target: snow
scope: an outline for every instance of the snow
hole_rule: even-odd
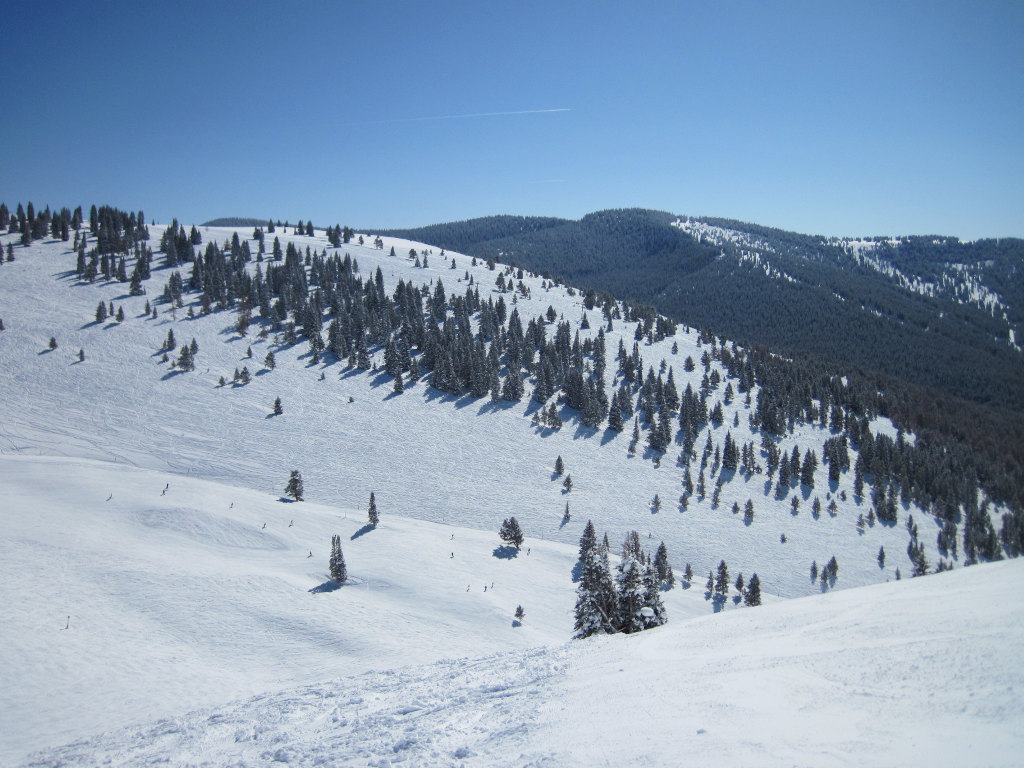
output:
[[[15,516],[18,535],[49,531],[61,499],[80,508],[82,518],[60,514],[69,531],[51,544],[54,564],[94,530],[89,546],[134,550],[128,562],[95,567],[96,558],[72,557],[58,573],[29,580],[4,552],[5,601],[15,622],[0,631],[4,668],[16,672],[3,691],[5,721],[15,724],[1,754],[31,766],[258,765],[686,765],[1016,765],[1024,740],[1024,607],[1016,597],[1024,584],[1024,562],[1015,561],[683,620],[686,602],[704,600],[681,589],[668,593],[672,623],[638,635],[566,641],[563,628],[573,595],[565,573],[575,553],[562,545],[536,543],[528,559],[498,560],[491,553],[496,537],[446,527],[404,519],[351,541],[360,522],[316,505],[296,505],[188,479],[171,482],[182,503],[222,508],[215,514],[193,516],[239,531],[215,544],[179,529],[167,532],[175,548],[147,535],[148,519],[133,519],[129,508],[159,494],[164,475],[71,461],[56,464],[70,487],[39,492],[35,484],[50,462],[3,460],[5,485],[20,486],[18,497],[37,497],[32,513]],[[306,561],[302,548],[330,530],[341,530],[346,556],[359,583],[319,595],[307,591],[324,578],[325,567]],[[253,547],[262,518],[273,520],[272,546]],[[462,581],[495,576],[495,590],[464,592]],[[513,629],[510,615],[517,602],[528,607],[523,626]],[[95,582],[100,575],[122,586],[112,594]],[[428,555],[458,545],[457,559]],[[72,612],[69,631],[60,629],[64,605]],[[11,697],[42,688],[30,702]],[[303,506],[292,529],[283,521]]]
[[[67,244],[48,242],[17,250],[0,271],[0,544],[0,763],[18,765],[272,764],[410,765],[775,764],[902,764],[913,758],[1006,765],[1020,748],[1022,641],[1019,562],[888,584],[898,567],[909,573],[903,517],[912,511],[931,551],[930,517],[913,507],[900,509],[901,525],[855,528],[868,506],[853,499],[851,472],[836,487],[800,488],[777,501],[760,474],[726,481],[719,506],[693,498],[685,513],[676,506],[682,474],[672,449],[660,462],[626,453],[630,435],[583,429],[568,410],[559,432],[531,425],[535,403],[500,404],[442,395],[422,380],[396,397],[384,373],[351,371],[330,359],[314,366],[305,350],[233,332],[234,313],[174,318],[163,303],[154,321],[120,283],[79,284]],[[571,642],[576,544],[588,519],[617,546],[635,528],[652,551],[664,539],[677,576],[691,562],[696,583],[663,593],[670,624],[643,634]],[[442,278],[449,296],[465,291],[467,270],[486,298],[498,273],[455,253],[456,270],[435,251],[426,270],[403,257],[414,244],[385,238],[384,250],[348,245],[365,278],[380,265],[389,293],[400,277],[423,285]],[[730,599],[719,614],[703,596],[704,575],[724,557],[732,573],[759,574],[766,606],[746,610]],[[641,347],[646,367],[666,360],[680,389],[700,383],[698,334],[682,327],[676,337]],[[515,299],[524,323],[551,307],[575,323],[584,311],[580,298],[527,275],[531,296]],[[197,338],[197,371],[179,374],[160,361],[160,347],[172,327],[179,345]],[[747,426],[748,409],[739,394],[713,439],[760,440]],[[336,590],[326,583],[330,536],[339,533],[351,580]],[[527,538],[517,557],[502,557],[497,526],[514,513]],[[807,567],[835,555],[841,568],[835,591],[822,596]],[[801,423],[779,446],[821,449],[829,430]],[[620,339],[631,349],[635,324],[617,320],[606,341],[610,373]],[[307,501],[295,504],[280,497],[292,468],[303,473]],[[125,307],[126,322],[92,322],[99,300]],[[170,274],[157,254],[147,298],[155,299]],[[217,386],[244,364],[256,375],[248,386]],[[811,500],[836,498],[840,511],[812,519]],[[757,509],[751,526],[729,510],[749,497]],[[567,494],[552,467],[560,454],[575,484]],[[382,516],[377,530],[365,527],[371,490]],[[208,228],[203,239],[227,240],[235,230]],[[270,348],[278,359],[275,371],[259,370]],[[323,249],[325,239],[297,237],[297,244]],[[881,545],[889,555],[884,570],[874,560]],[[694,374],[682,370],[687,355],[699,362]],[[270,416],[278,395],[285,413]]]
[[[156,299],[170,275],[157,253],[146,297],[127,297],[125,285],[114,282],[80,283],[73,275],[75,257],[64,244],[48,242],[17,250],[17,260],[0,268],[0,315],[8,329],[0,334],[0,454],[82,457],[202,477],[280,495],[292,468],[302,471],[308,500],[362,509],[373,490],[384,513],[492,531],[514,513],[528,537],[576,544],[588,519],[617,546],[632,528],[647,534],[652,550],[664,539],[677,572],[689,561],[699,574],[726,558],[732,571],[759,572],[766,592],[791,597],[810,594],[818,588],[805,577],[812,560],[837,556],[844,571],[839,588],[885,581],[900,566],[907,539],[904,529],[876,525],[859,534],[855,521],[870,505],[854,500],[852,471],[828,488],[825,465],[818,466],[819,487],[793,490],[779,501],[767,485],[767,475],[737,476],[723,486],[718,508],[711,503],[714,478],[708,475],[706,500],[693,499],[684,513],[676,503],[682,491],[677,445],[657,463],[648,455],[629,456],[630,425],[620,434],[583,427],[564,409],[565,426],[556,432],[530,423],[537,404],[527,397],[514,404],[445,396],[421,380],[396,397],[384,372],[355,372],[330,359],[313,366],[306,345],[280,346],[253,333],[243,339],[233,332],[235,312],[219,312],[189,320],[184,309],[174,319],[164,303],[156,320],[142,316],[146,298]],[[404,256],[415,243],[385,237],[383,250],[349,244],[340,251],[352,254],[365,278],[380,267],[389,294],[400,277],[419,285],[442,279],[448,296],[467,290],[466,271],[484,296],[497,297],[496,272],[457,253],[454,271],[435,250],[428,269],[418,269]],[[675,337],[640,347],[645,367],[671,366],[679,389],[699,388],[703,370],[696,332],[681,327]],[[525,324],[551,307],[575,324],[584,312],[581,295],[542,287],[540,278],[526,276],[531,298],[502,294],[509,309],[517,308]],[[725,410],[725,424],[710,430],[719,445],[729,431],[738,442],[761,441],[747,426],[751,409],[741,393]],[[180,344],[198,339],[197,371],[182,374],[159,362],[169,328]],[[778,443],[781,450],[814,448],[820,460],[829,431],[806,423]],[[610,374],[620,340],[631,350],[636,324],[617,320],[605,343]],[[100,299],[125,308],[126,322],[94,323],[95,308]],[[246,365],[254,375],[249,385],[220,387],[217,380]],[[827,508],[830,494],[840,507],[836,517],[811,518],[810,505],[816,494]],[[575,486],[567,495],[552,471],[556,456],[562,455]],[[755,503],[755,520],[749,527],[729,511],[749,498]],[[204,242],[229,240],[235,229],[203,229]],[[280,235],[304,248],[327,246],[326,239]],[[885,571],[878,569],[875,557],[881,545],[892,555]],[[579,335],[596,337],[602,314],[589,310],[592,329]],[[272,348],[278,366],[265,372],[261,362]],[[275,397],[282,397],[284,414],[269,418]],[[660,512],[652,515],[649,503],[656,493],[664,501]],[[794,517],[789,503],[798,494],[803,510]],[[682,370],[687,355],[698,363],[693,373]],[[59,349],[45,352],[50,336],[57,336]],[[725,380],[712,395],[711,404],[722,397]],[[565,502],[570,504],[571,520],[563,525]],[[159,242],[159,228],[151,227],[151,242]]]

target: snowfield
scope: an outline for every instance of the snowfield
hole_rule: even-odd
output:
[[[1017,560],[708,616],[699,587],[665,593],[671,624],[641,634],[566,641],[574,595],[568,575],[577,553],[563,544],[536,542],[514,559],[494,557],[495,535],[386,516],[377,530],[364,531],[364,515],[153,472],[78,460],[0,459],[0,477],[11,501],[1,557],[6,620],[1,629],[3,756],[22,766],[242,765],[718,765],[1016,765],[1024,742],[1024,603],[1024,563]],[[324,590],[326,546],[330,531],[340,532],[352,580],[338,590]],[[511,619],[518,603],[527,609],[521,627]]]
[[[631,423],[622,434],[583,427],[567,407],[560,431],[534,425],[530,383],[518,404],[443,395],[422,379],[398,395],[383,370],[355,371],[328,355],[314,364],[307,346],[236,332],[234,311],[194,317],[158,301],[156,320],[144,311],[171,275],[156,253],[146,296],[127,296],[127,284],[78,281],[68,243],[45,241],[16,251],[0,270],[0,606],[0,765],[625,765],[1015,765],[1024,746],[1024,563],[995,563],[909,581],[905,518],[913,513],[931,563],[935,564],[935,521],[917,508],[900,506],[898,525],[855,526],[870,504],[853,498],[852,471],[832,487],[821,465],[815,490],[799,486],[778,500],[762,475],[736,475],[723,484],[720,505],[694,497],[684,512],[676,502],[683,489],[676,445],[663,457],[628,453]],[[641,634],[571,641],[578,541],[589,518],[615,551],[633,528],[652,553],[665,540],[677,578],[692,564],[694,583],[662,592],[670,624]],[[450,297],[472,287],[497,299],[496,272],[461,255],[431,253],[427,269],[414,267],[406,241],[385,239],[383,250],[348,244],[364,279],[380,267],[389,294],[401,278],[426,286],[441,278]],[[681,327],[674,338],[640,346],[645,366],[671,365],[680,392],[703,376],[696,330]],[[581,298],[526,275],[530,295],[500,294],[526,323],[548,310],[575,323],[585,314]],[[703,584],[722,558],[732,575],[759,573],[765,606],[742,609],[735,589],[717,614]],[[761,441],[748,427],[749,408],[738,395],[711,438]],[[180,345],[197,339],[196,371],[181,373],[160,359],[169,329]],[[798,423],[779,447],[821,450],[831,431]],[[338,589],[327,578],[331,535],[340,535],[350,579]],[[620,338],[631,350],[636,324],[617,319],[607,338],[609,388]],[[514,514],[527,537],[516,557],[501,547],[497,527]],[[835,555],[840,575],[828,593],[808,572]],[[304,476],[306,502],[281,498],[292,469]],[[93,319],[100,300],[125,310],[124,322]],[[376,530],[366,526],[370,491],[382,515]],[[568,493],[553,468],[558,455],[575,483]],[[757,509],[752,523],[730,510],[750,498]],[[581,338],[596,337],[602,313],[592,310]],[[224,243],[236,230],[207,228],[202,238]],[[233,371],[246,365],[254,376],[248,385],[231,384]],[[323,250],[325,237],[280,237]],[[838,510],[811,515],[814,496]],[[878,419],[871,429],[893,433],[891,423]],[[261,365],[272,349],[276,369]]]

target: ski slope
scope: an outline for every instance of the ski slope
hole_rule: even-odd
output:
[[[1014,599],[1024,573],[1017,562],[973,568],[922,580],[892,582],[897,568],[908,574],[906,515],[913,512],[934,564],[934,522],[914,507],[900,508],[900,525],[856,528],[868,505],[853,498],[851,472],[830,488],[820,466],[817,489],[796,488],[779,501],[758,475],[725,482],[719,506],[693,498],[686,512],[677,507],[682,475],[675,446],[663,458],[627,452],[630,434],[582,428],[567,408],[558,432],[531,423],[535,402],[501,403],[442,395],[423,379],[397,396],[383,371],[355,372],[329,356],[314,365],[306,347],[234,331],[235,312],[190,317],[159,302],[156,320],[143,310],[170,277],[158,253],[145,297],[129,297],[126,284],[78,282],[68,244],[38,241],[0,269],[0,573],[0,763],[43,765],[247,764],[423,765],[766,764],[905,764],[909,748],[940,765],[983,754],[987,765],[1009,764],[1019,749],[1023,621]],[[670,625],[641,635],[571,642],[576,544],[588,519],[617,546],[635,528],[652,552],[663,539],[678,577],[690,562],[696,579],[663,594]],[[416,268],[405,254],[418,244],[386,239],[382,250],[348,244],[364,278],[380,267],[389,293],[401,278],[423,286],[442,279],[449,297],[472,286],[497,297],[496,272],[461,255],[430,253],[430,268]],[[700,384],[702,348],[693,329],[681,328],[674,338],[640,346],[646,366],[671,365],[679,389]],[[704,594],[705,575],[725,558],[733,575],[759,573],[766,607],[746,611],[731,598],[718,616]],[[501,294],[526,322],[548,310],[576,323],[584,314],[581,297],[526,274],[530,295]],[[161,361],[161,346],[172,328],[179,345],[197,340],[197,371],[183,374]],[[747,426],[749,407],[738,396],[712,439],[760,440]],[[340,534],[351,579],[340,590],[326,588],[330,536]],[[510,514],[521,522],[527,540],[517,558],[504,557],[495,531]],[[799,423],[779,447],[821,450],[829,430]],[[809,578],[809,565],[836,556],[840,569],[833,594]],[[606,338],[610,374],[620,338],[630,350],[637,324],[617,320]],[[307,502],[280,498],[291,469],[303,472]],[[93,321],[100,300],[125,308],[126,321]],[[838,501],[838,513],[811,516],[813,496]],[[377,530],[364,529],[371,490],[383,519]],[[729,510],[750,497],[757,508],[751,525]],[[575,484],[567,493],[552,468],[559,454]],[[231,385],[232,372],[244,365],[254,374],[250,385]],[[223,242],[236,230],[208,228],[202,237]],[[325,248],[325,238],[295,237],[300,247]],[[596,335],[601,313],[593,311],[583,337]],[[272,372],[260,364],[271,349],[278,363]],[[517,604],[527,612],[520,627],[512,622]],[[682,370],[687,355],[699,363],[694,374]],[[279,396],[285,413],[270,412]]]
[[[204,477],[269,493],[281,493],[292,469],[302,471],[308,499],[344,507],[363,507],[373,490],[383,513],[494,531],[505,517],[516,515],[528,537],[576,544],[588,519],[617,546],[632,528],[649,537],[652,550],[664,539],[677,573],[689,562],[697,574],[705,574],[725,558],[733,572],[759,573],[764,591],[788,597],[813,594],[820,588],[808,578],[811,562],[837,557],[841,570],[837,588],[883,582],[910,568],[904,526],[856,528],[857,516],[868,512],[870,503],[853,499],[851,471],[832,489],[821,464],[816,489],[798,488],[777,500],[765,475],[736,475],[723,486],[719,507],[711,503],[715,478],[709,474],[707,497],[682,512],[677,502],[683,489],[676,445],[657,463],[643,451],[629,456],[630,424],[623,433],[581,427],[574,412],[563,407],[564,428],[555,431],[532,424],[531,384],[518,404],[451,397],[429,387],[425,377],[397,397],[384,371],[359,372],[328,356],[314,366],[305,343],[290,347],[257,337],[257,323],[245,339],[234,332],[235,311],[192,318],[159,302],[157,320],[144,313],[145,301],[157,299],[170,275],[157,254],[145,297],[128,297],[125,283],[81,283],[74,274],[75,257],[64,242],[37,242],[0,269],[0,316],[8,329],[0,334],[0,450],[1,454],[73,456]],[[425,286],[442,279],[449,297],[472,287],[497,299],[496,272],[455,253],[456,270],[435,250],[426,269],[417,269],[406,255],[417,244],[385,238],[383,250],[351,243],[340,250],[352,254],[366,279],[380,267],[389,294],[400,278]],[[699,388],[703,371],[697,331],[681,327],[675,337],[654,344],[640,343],[645,367],[671,366],[679,389]],[[524,323],[551,308],[575,324],[584,314],[582,297],[527,274],[530,297],[502,294],[510,310],[517,307]],[[750,409],[740,394],[725,410],[725,423],[709,430],[716,445],[730,432],[738,442],[761,440],[747,425]],[[197,371],[184,374],[159,361],[169,329],[179,345],[197,339]],[[799,423],[779,445],[784,451],[815,449],[820,461],[828,429]],[[610,389],[620,340],[631,350],[636,324],[617,320],[606,339]],[[936,559],[931,518],[912,507],[900,509],[901,519],[914,511],[932,564]],[[99,300],[125,308],[126,321],[96,324],[93,317]],[[813,496],[838,502],[838,515],[811,516]],[[552,467],[560,454],[575,486],[566,494]],[[280,235],[304,248],[326,248],[326,238]],[[730,510],[750,499],[756,507],[751,526]],[[236,229],[203,229],[204,242],[228,240]],[[248,386],[231,385],[233,372],[246,365],[254,377]],[[593,310],[581,337],[596,336],[602,316]],[[272,372],[261,365],[270,350],[278,363]],[[285,413],[271,417],[274,398],[281,397]],[[696,372],[683,371],[687,356],[698,362]],[[883,545],[888,555],[884,569],[875,558]],[[662,511],[653,514],[650,501],[658,494]],[[727,382],[723,379],[710,401],[720,399]],[[793,515],[791,497],[798,496],[802,509]],[[883,418],[873,429],[892,430]],[[159,228],[152,227],[152,243],[159,242]],[[568,501],[571,521],[561,521]],[[709,429],[696,442],[699,453]],[[47,349],[51,335],[59,349]]]
[[[697,588],[666,593],[670,624],[638,635],[565,640],[574,594],[568,577],[576,551],[562,544],[538,542],[514,559],[495,558],[496,536],[408,519],[385,517],[377,530],[362,532],[365,515],[156,472],[79,460],[3,458],[0,476],[13,504],[0,560],[6,620],[0,627],[2,760],[25,766],[264,765],[721,765],[1016,765],[1024,742],[1024,607],[1016,597],[1024,585],[1024,563],[1013,561],[708,616]],[[341,533],[352,582],[335,591],[316,591],[326,579],[327,541],[333,531]],[[515,627],[511,614],[519,603],[527,609],[524,623]]]

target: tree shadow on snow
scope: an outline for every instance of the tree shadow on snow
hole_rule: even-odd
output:
[[[321,584],[308,590],[310,593],[315,594],[327,593],[335,591],[341,588],[343,584],[332,580],[329,580]]]
[[[615,430],[609,428],[605,428],[603,432],[600,444],[602,447],[610,442],[620,433]]]
[[[162,376],[161,379],[165,381],[177,376],[185,373],[179,369],[173,369]]]
[[[571,574],[571,578],[574,583],[577,583],[581,580],[583,571],[583,566],[582,562],[578,560],[574,565]]]
[[[518,556],[519,552],[515,547],[507,545],[502,545],[495,548],[492,553],[494,557],[501,559],[513,559]]]
[[[361,537],[374,530],[374,526],[368,523],[351,535],[350,540],[355,540]]]

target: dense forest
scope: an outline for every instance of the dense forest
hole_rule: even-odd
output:
[[[678,217],[662,212],[631,209],[595,213],[576,221],[514,217],[495,217],[388,233],[523,267],[582,288],[649,305],[679,321],[737,340],[753,349],[769,349],[797,362],[817,376],[843,375],[856,381],[857,389],[880,391],[879,409],[907,429],[922,433],[950,448],[963,444],[978,452],[983,476],[1000,488],[999,496],[1019,498],[1024,482],[1024,356],[1007,342],[1006,324],[992,312],[958,299],[956,285],[942,291],[940,278],[949,265],[971,265],[999,295],[1009,323],[1018,323],[1024,300],[1024,241],[1008,239],[961,243],[953,238],[922,237],[901,239],[897,245],[879,238],[875,254],[904,272],[940,284],[935,296],[907,290],[883,272],[854,258],[839,242],[721,219],[704,219],[708,224],[754,235],[772,262],[769,270],[742,245],[695,238],[673,225]]]

